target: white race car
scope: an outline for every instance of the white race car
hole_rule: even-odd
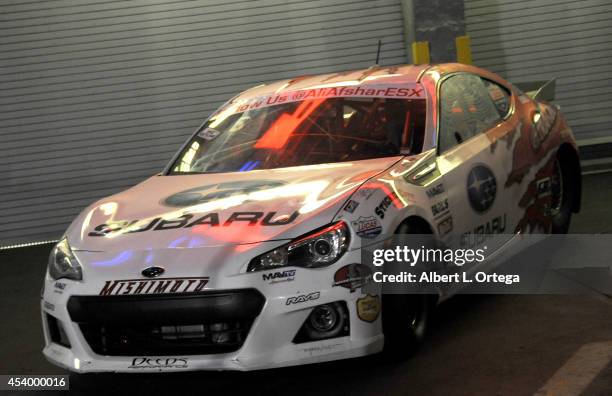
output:
[[[539,100],[546,88],[527,94],[492,73],[471,66],[448,64],[431,66],[374,67],[364,70],[287,80],[252,88],[231,99],[202,124],[164,171],[127,190],[93,203],[76,218],[51,254],[41,302],[45,339],[44,356],[55,364],[76,372],[134,372],[200,370],[250,370],[318,362],[374,354],[385,348],[403,353],[422,339],[431,305],[449,296],[402,295],[388,298],[375,290],[365,293],[364,284],[373,282],[369,267],[362,263],[362,248],[383,244],[396,234],[429,234],[445,247],[480,247],[492,234],[504,239],[503,249],[525,233],[567,232],[571,215],[580,205],[580,167],[576,143],[558,107]]]

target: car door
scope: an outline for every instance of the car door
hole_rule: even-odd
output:
[[[447,245],[455,248],[466,249],[486,248],[487,255],[500,247],[513,231],[508,228],[507,201],[502,195],[510,159],[510,151],[500,148],[501,142],[506,136],[507,127],[503,110],[504,104],[495,104],[486,81],[479,76],[469,73],[457,73],[441,79],[439,87],[438,162],[438,168],[442,176],[452,230],[443,238]],[[441,222],[450,223],[446,218],[439,218]],[[504,110],[508,113],[509,102]]]

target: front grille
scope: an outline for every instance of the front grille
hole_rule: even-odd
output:
[[[259,315],[266,299],[254,289],[243,289],[229,291],[179,295],[95,296],[72,296],[68,303],[68,310],[73,321],[79,324],[82,333],[90,347],[96,354],[111,356],[152,356],[175,355],[195,355],[225,353],[238,350],[243,344],[254,320]]]
[[[91,349],[99,355],[120,356],[193,355],[233,352],[242,346],[253,321],[243,321],[241,322],[224,322],[208,324],[178,325],[130,325],[126,326],[109,324],[81,324],[80,328]]]

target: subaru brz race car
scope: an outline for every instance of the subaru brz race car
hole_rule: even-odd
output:
[[[43,354],[53,363],[76,372],[137,372],[217,369],[250,370],[318,362],[361,356],[388,350],[404,353],[423,338],[429,309],[450,294],[387,298],[380,291],[363,289],[373,278],[362,262],[362,248],[386,242],[396,234],[427,234],[444,247],[473,247],[482,245],[493,234],[503,239],[502,250],[527,233],[564,233],[580,204],[580,167],[576,142],[559,108],[543,100],[551,86],[538,87],[526,93],[494,74],[475,67],[456,64],[383,67],[281,81],[252,88],[231,99],[202,124],[162,172],[129,189],[92,204],[77,217],[52,251],[45,279],[41,305],[46,345]]]

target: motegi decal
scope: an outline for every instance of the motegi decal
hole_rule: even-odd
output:
[[[199,292],[203,290],[210,278],[208,277],[196,277],[192,278],[180,278],[142,279],[112,280],[106,281],[99,294],[100,296],[115,295],[135,295],[158,294]]]
[[[475,211],[481,213],[487,211],[493,204],[496,196],[497,184],[493,173],[487,166],[480,164],[473,167],[468,176],[467,185],[467,191],[470,204]]]
[[[128,368],[135,369],[151,369],[174,368],[188,368],[188,358],[161,358],[141,357],[137,357],[132,359],[131,365],[128,366]]]
[[[314,292],[305,295],[301,295],[293,297],[288,298],[286,301],[286,305],[290,305],[295,304],[316,300],[320,298],[320,292]]]
[[[280,271],[269,273],[262,274],[262,279],[265,281],[269,281],[270,284],[275,283],[293,281],[295,276],[296,270],[287,270],[283,271]]]
[[[133,233],[149,231],[156,231],[183,228],[190,228],[194,226],[209,226],[214,227],[221,226],[221,220],[219,214],[213,212],[200,217],[194,218],[193,214],[186,214],[174,219],[163,219],[159,217],[152,220],[145,224],[138,224],[139,220],[111,222],[96,226],[88,235],[94,237],[99,236],[103,236],[121,231],[125,233]],[[277,216],[277,212],[234,212],[223,222],[223,226],[229,226],[235,223],[242,223],[252,226],[256,225],[267,226],[279,226],[292,223],[300,215],[297,211],[288,216]]]

